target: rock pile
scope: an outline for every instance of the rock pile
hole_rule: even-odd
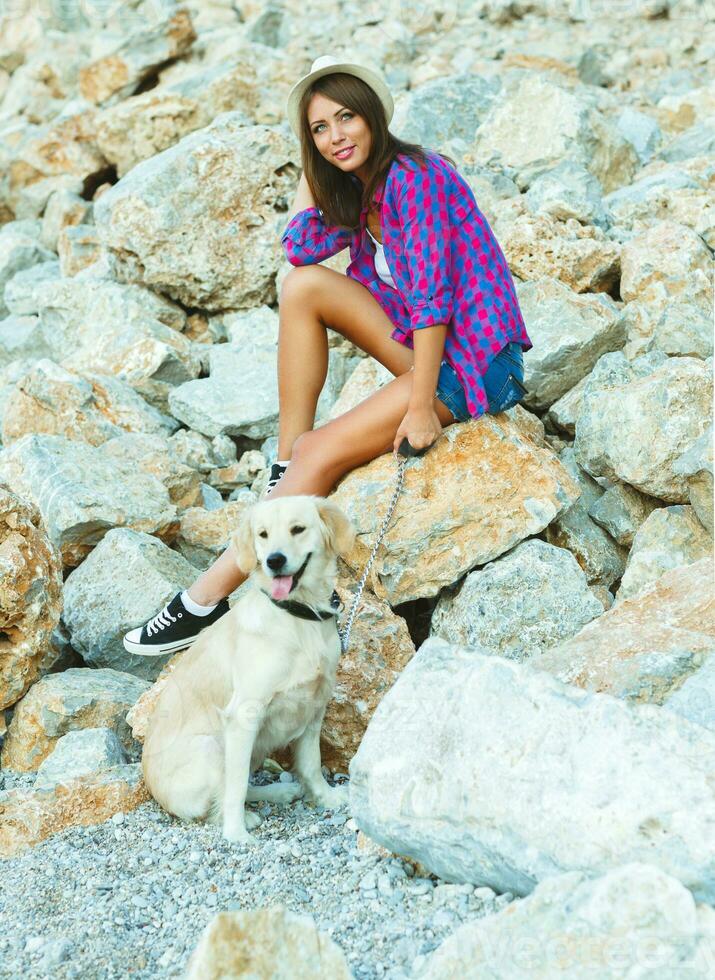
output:
[[[471,911],[474,888],[500,892],[506,906],[473,914],[433,953],[412,957],[412,977],[614,975],[609,947],[623,941],[632,953],[656,936],[668,971],[687,961],[704,978],[715,954],[715,569],[713,563],[713,255],[715,251],[715,44],[699,0],[494,0],[436,5],[402,0],[351,14],[351,57],[382,69],[395,96],[394,134],[454,157],[507,256],[533,347],[525,356],[526,399],[505,413],[450,426],[425,456],[410,461],[394,520],[375,561],[322,733],[323,763],[349,780],[353,824],[386,860],[413,863]],[[278,303],[287,266],[279,242],[300,172],[300,151],[283,113],[286,93],[315,57],[331,48],[344,19],[321,0],[273,4],[145,0],[116,6],[40,4],[0,12],[0,855],[8,860],[74,826],[98,824],[147,802],[140,764],[142,739],[158,692],[182,654],[149,660],[127,654],[120,640],[212,562],[264,488],[276,447]],[[189,976],[227,969],[242,955],[268,973],[288,957],[297,976],[408,976],[343,952],[321,925],[278,904],[266,909],[221,912],[196,941]],[[341,565],[338,592],[349,603],[381,524],[396,473],[389,453],[346,475],[331,494],[359,529],[354,550]],[[330,366],[315,425],[351,408],[392,376],[330,329]],[[601,943],[577,964],[554,951],[565,934]],[[26,973],[32,951],[5,944],[0,955]],[[267,762],[262,778],[287,778],[288,755]],[[346,251],[326,261],[338,273],[348,268]],[[146,976],[170,968],[156,954]]]

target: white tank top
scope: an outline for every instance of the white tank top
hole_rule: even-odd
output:
[[[385,258],[383,245],[372,234],[366,225],[366,229],[376,247],[376,252],[374,256],[374,262],[376,271],[380,279],[392,288],[396,288],[395,284]]]

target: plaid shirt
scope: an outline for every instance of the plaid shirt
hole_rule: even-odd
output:
[[[493,358],[508,341],[518,341],[526,351],[532,347],[517,300],[513,279],[504,255],[466,180],[448,163],[430,151],[428,167],[420,169],[412,159],[399,154],[374,198],[380,212],[384,254],[397,288],[382,282],[374,268],[375,247],[366,231],[367,207],[362,209],[357,230],[324,224],[322,211],[312,206],[297,213],[289,222],[281,239],[288,261],[295,266],[318,263],[349,246],[351,262],[345,274],[366,286],[395,325],[390,337],[414,350],[412,331],[437,324],[447,324],[444,358],[453,366],[463,386],[469,413],[476,418],[487,412],[488,402],[482,378]]]

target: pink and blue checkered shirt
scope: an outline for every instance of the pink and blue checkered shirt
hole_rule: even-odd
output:
[[[390,337],[414,350],[412,331],[437,324],[447,324],[443,357],[453,366],[464,388],[468,410],[474,418],[486,413],[488,402],[482,378],[494,356],[510,341],[519,342],[526,351],[533,346],[527,334],[507,261],[466,180],[436,153],[428,152],[429,165],[425,168],[400,153],[374,197],[380,211],[384,255],[397,288],[392,288],[378,277],[374,261],[376,248],[367,233],[367,207],[362,209],[357,230],[325,224],[321,211],[313,206],[296,213],[287,225],[281,240],[289,262],[295,266],[318,263],[349,246],[351,262],[345,273],[368,288],[395,326]]]

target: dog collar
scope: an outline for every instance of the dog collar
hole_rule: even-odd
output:
[[[284,600],[276,600],[268,593],[261,589],[261,590],[275,605],[293,615],[303,619],[317,621],[323,621],[337,616],[341,603],[338,593],[334,590],[330,598],[331,611],[317,611],[305,604],[295,600],[286,599]]]

